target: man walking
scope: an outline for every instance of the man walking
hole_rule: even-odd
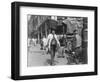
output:
[[[51,58],[51,65],[53,65],[55,54],[56,51],[59,46],[60,48],[60,44],[58,38],[57,40],[57,35],[56,35],[54,30],[53,29],[52,33],[49,34],[47,38],[47,44],[50,52]]]

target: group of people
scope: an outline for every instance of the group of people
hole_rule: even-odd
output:
[[[43,47],[44,50],[47,46],[49,50],[50,49],[52,42],[53,38],[55,40],[56,44],[56,45],[60,47],[60,43],[58,39],[56,33],[55,35],[55,31],[52,31],[48,36],[46,39],[45,35],[42,39],[41,44]]]
[[[73,33],[74,37],[72,41],[67,39],[67,38],[65,35],[62,39],[64,43],[63,48],[60,41],[60,40],[55,33],[55,32],[53,29],[52,32],[48,34],[47,39],[44,35],[40,42],[40,44],[41,48],[39,49],[44,50],[45,50],[48,55],[48,52],[51,56],[51,65],[53,65],[54,60],[56,52],[60,52],[58,53],[62,56],[64,56],[64,52],[66,54],[79,55],[81,51],[82,41],[82,39],[77,30],[73,30],[75,31]],[[37,39],[33,38],[32,39],[28,39],[28,45],[30,48],[30,45],[36,46],[37,42]],[[67,59],[70,61],[68,58]],[[77,60],[76,62],[78,63]]]
[[[61,48],[61,44],[60,41],[55,33],[54,29],[48,36],[47,38],[43,37],[42,41],[42,45],[43,49],[46,49],[47,47],[47,54],[49,52],[51,56],[51,61],[54,61],[56,51],[57,52],[59,52],[60,49],[61,54],[59,55],[62,55],[62,57],[65,52],[66,48],[67,48],[67,51],[68,53],[71,52],[70,54],[77,55],[79,55],[81,52],[82,41],[81,37],[76,29],[75,31],[74,29],[73,35],[74,33],[74,39],[72,41],[68,41],[66,37],[65,38],[66,40],[63,39],[63,41],[66,41],[65,43],[63,48]],[[80,62],[76,60],[76,63]],[[66,43],[67,41],[67,47],[65,45],[66,45]],[[52,63],[51,64],[52,66]]]
[[[74,35],[72,40],[68,41],[67,44],[67,50],[65,51],[67,54],[68,65],[69,63],[70,65],[70,62],[74,63],[73,62],[76,64],[79,64],[81,62],[82,63],[81,59],[82,57],[82,39],[77,30],[75,30],[73,34]]]
[[[29,51],[31,47],[36,46],[37,42],[37,39],[35,38],[28,38],[27,44],[28,46],[28,51]]]
[[[47,47],[48,46],[49,49],[50,49],[50,44],[51,44],[53,38],[56,40],[57,44],[58,47],[60,47],[61,46],[61,43],[60,40],[55,33],[54,29],[52,32],[49,34],[48,35],[47,38],[44,35],[43,38],[41,39],[41,43],[44,49],[45,49],[45,47]],[[81,47],[82,44],[82,39],[81,37],[76,29],[73,33],[74,34],[74,39],[73,38],[74,46],[71,46],[77,48]],[[67,39],[66,36],[65,37],[62,37],[62,39],[64,43],[64,47],[66,45],[65,42],[68,42],[68,41],[66,41]],[[66,39],[66,40],[65,39]],[[70,45],[69,45],[70,46]]]

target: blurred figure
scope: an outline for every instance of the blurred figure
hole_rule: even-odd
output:
[[[28,44],[27,42],[28,46],[28,51],[32,52],[33,42],[32,38],[28,38]]]
[[[66,35],[62,35],[64,36],[59,39],[60,44],[60,48],[58,50],[58,58],[64,58],[66,56],[64,56],[66,45]]]
[[[54,30],[53,29],[52,33],[49,34],[47,38],[47,44],[50,50],[50,48],[51,42],[54,37],[57,42],[58,46],[60,46],[60,43],[57,37],[57,35],[56,35]]]
[[[81,47],[82,43],[82,39],[77,30],[74,30],[74,34],[76,39],[76,47],[75,45],[76,48]]]
[[[51,61],[50,65],[54,65],[54,61],[55,55],[56,52],[58,47],[60,47],[60,44],[58,39],[57,38],[57,34],[56,36],[55,31],[51,31],[53,32],[49,34],[47,39],[47,43],[51,57]]]
[[[36,39],[34,38],[32,38],[33,42],[33,45],[36,46]]]
[[[75,40],[74,39],[75,42],[73,48],[73,53],[75,53],[76,64],[77,63],[79,63],[81,59],[82,51],[82,39],[77,30],[74,30],[74,34]]]
[[[42,40],[43,42],[43,49],[45,50],[46,49],[47,41],[46,37],[44,35]]]
[[[43,41],[41,37],[40,42],[40,44],[41,48],[39,49],[43,50]]]

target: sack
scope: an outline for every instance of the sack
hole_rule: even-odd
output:
[[[51,41],[51,45],[57,45],[57,42],[54,36],[53,35],[53,39]]]

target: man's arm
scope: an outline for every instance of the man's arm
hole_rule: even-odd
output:
[[[49,45],[50,33],[47,38],[47,45],[46,43],[47,47]]]
[[[57,35],[55,35],[55,38],[59,46],[60,46],[60,43],[57,37]]]

